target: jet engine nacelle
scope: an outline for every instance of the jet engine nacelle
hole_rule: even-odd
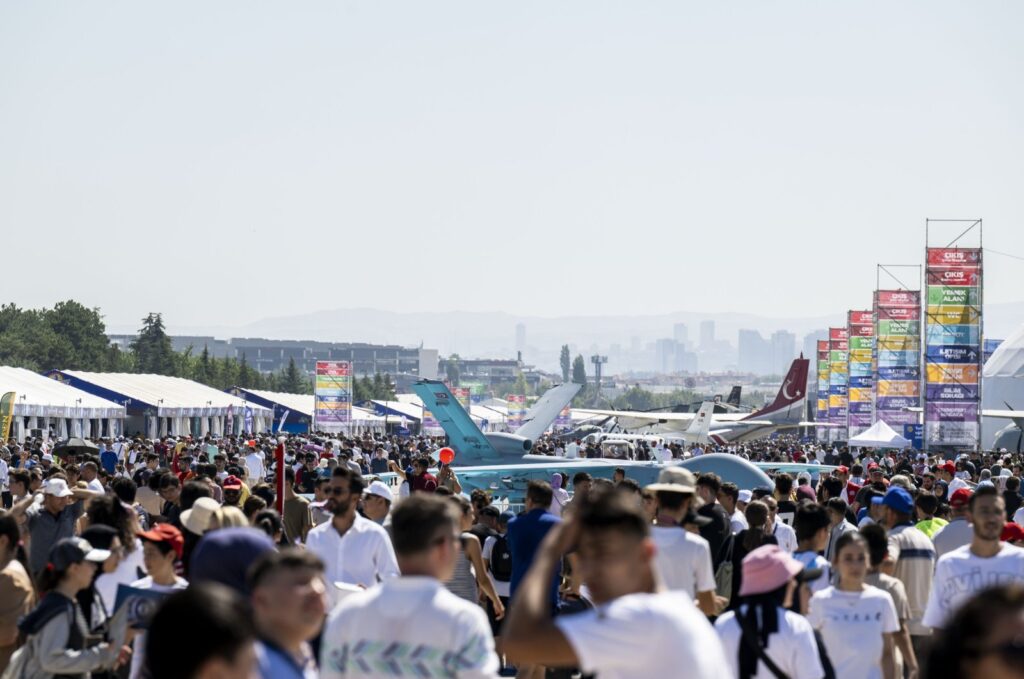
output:
[[[532,449],[532,440],[510,433],[492,432],[484,434],[485,437],[502,457],[507,456],[521,457]]]

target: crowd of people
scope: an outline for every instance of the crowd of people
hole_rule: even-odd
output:
[[[437,438],[378,435],[287,437],[281,482],[271,436],[124,438],[98,441],[95,450],[63,449],[42,438],[0,446],[0,671],[3,677],[289,678],[382,677],[737,677],[743,679],[850,677],[1016,677],[1024,675],[1024,530],[1020,456],[1002,451],[945,457],[912,451],[854,451],[776,438],[725,450],[662,444],[640,447],[652,460],[732,453],[759,461],[809,464],[805,472],[772,474],[772,485],[749,488],[667,464],[654,483],[642,487],[621,468],[609,480],[571,469],[528,484],[523,507],[510,507],[480,488],[464,493],[457,467],[436,464]],[[593,455],[588,443],[548,438],[536,450],[567,458]],[[391,471],[398,489],[378,478]]]

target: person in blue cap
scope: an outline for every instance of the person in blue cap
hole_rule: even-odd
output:
[[[907,623],[916,657],[924,657],[932,629],[922,623],[932,584],[936,553],[932,541],[913,524],[914,500],[910,493],[902,487],[891,487],[881,498],[872,498],[873,503],[882,505],[884,512],[883,522],[888,531],[888,555],[882,566],[881,571],[898,578],[905,586],[911,615]]]

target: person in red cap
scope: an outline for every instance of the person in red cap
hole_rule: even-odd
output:
[[[188,586],[187,581],[175,574],[175,563],[182,557],[184,546],[184,537],[180,530],[168,523],[160,523],[148,531],[136,533],[142,542],[143,562],[149,575],[132,583],[131,588],[167,592],[184,589]],[[135,637],[130,676],[133,679],[140,676],[144,663],[144,652],[147,634],[143,631]]]
[[[822,570],[809,569],[776,544],[766,544],[751,551],[742,561],[742,579],[737,608],[724,614],[716,620],[715,627],[723,646],[728,664],[728,671],[721,673],[726,676],[747,679],[788,676],[794,679],[820,679],[825,673],[812,626],[800,613],[807,610],[809,590],[802,584],[822,576]]]
[[[954,550],[941,557],[937,562],[930,596],[923,623],[933,628],[944,628],[951,616],[973,596],[992,585],[1024,584],[1024,550],[1000,540],[1006,521],[1005,501],[998,489],[992,485],[980,485],[969,500],[967,514],[973,533],[970,544]]]
[[[948,484],[948,491],[951,496],[956,490],[963,489],[969,489],[968,484],[962,479],[956,477],[957,468],[954,462],[950,461],[946,461],[938,466],[936,471],[940,478]]]
[[[949,502],[951,510],[951,516],[948,524],[940,529],[931,537],[936,550],[937,556],[941,556],[970,543],[973,536],[973,532],[967,518],[968,505],[972,494],[971,489],[961,488],[951,494]]]
[[[234,475],[230,475],[224,479],[222,484],[224,499],[223,506],[232,506],[241,508],[242,504],[242,492],[243,484],[241,479]]]
[[[1006,522],[1000,536],[1000,540],[1018,547],[1024,547],[1024,528],[1013,522]]]

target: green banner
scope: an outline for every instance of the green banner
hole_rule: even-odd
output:
[[[930,285],[927,289],[928,306],[945,305],[978,307],[980,303],[980,288],[976,286],[966,287],[956,287],[936,285]]]
[[[6,392],[0,399],[0,443],[4,443],[9,436],[13,418],[13,410],[16,396],[14,392]]]
[[[879,336],[893,336],[916,337],[920,337],[920,321],[886,320],[879,320]]]

